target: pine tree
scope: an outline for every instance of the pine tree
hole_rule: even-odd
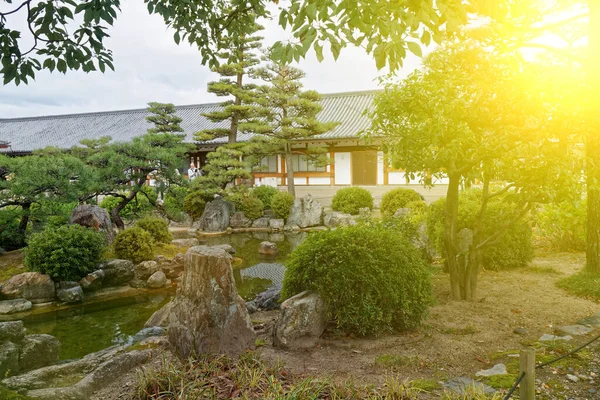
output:
[[[286,158],[286,167],[288,192],[295,197],[294,174],[292,156],[296,154],[306,157],[308,161],[316,165],[323,165],[327,163],[326,148],[312,147],[294,150],[294,144],[299,140],[306,140],[333,130],[339,123],[335,122],[321,123],[316,118],[322,107],[319,103],[321,96],[315,91],[302,91],[302,84],[300,80],[306,75],[301,70],[290,66],[272,62],[267,67],[256,70],[257,76],[271,85],[261,87],[261,120],[250,123],[245,126],[246,131],[259,134],[251,140],[249,151],[255,161],[267,155],[280,154]]]
[[[154,124],[153,128],[148,129],[147,133],[152,133],[165,134],[169,133],[173,134],[177,132],[182,132],[184,131],[180,124],[183,120],[181,118],[175,115],[176,111],[174,104],[169,104],[154,102],[149,102],[147,110],[151,115],[147,116],[146,120]]]
[[[250,17],[245,23],[244,34],[224,37],[219,44],[221,51],[217,54],[223,63],[212,70],[223,77],[218,81],[208,83],[208,92],[213,93],[220,97],[233,97],[221,104],[222,108],[218,111],[202,114],[212,122],[220,123],[228,120],[228,126],[224,128],[216,128],[204,130],[196,133],[195,139],[200,141],[209,140],[219,137],[228,137],[228,144],[236,143],[238,131],[249,121],[253,121],[257,117],[256,94],[257,85],[243,82],[246,76],[253,76],[253,67],[261,63],[256,53],[260,49],[262,37],[254,35],[264,28],[255,22],[254,17]]]

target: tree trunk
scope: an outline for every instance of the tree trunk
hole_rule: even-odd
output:
[[[122,201],[120,202],[111,210],[110,215],[113,222],[117,228],[117,229],[122,230],[125,228],[124,223],[121,217],[120,218],[120,213],[125,206],[130,202],[125,200],[127,199],[122,199]]]
[[[30,213],[31,203],[24,203],[21,205],[22,209],[22,213],[18,229],[23,238],[25,237],[26,231],[28,224],[30,216]]]
[[[287,150],[285,154],[286,164],[286,174],[288,193],[295,197],[296,197],[295,191],[294,178],[294,173],[292,161],[292,154],[291,150]]]
[[[239,111],[234,111],[232,115],[231,124],[230,130],[228,138],[228,144],[232,144],[237,142],[238,127],[239,121]],[[243,73],[239,73],[237,76],[237,80],[236,85],[241,90],[243,83]],[[240,96],[235,96],[234,105],[237,106],[242,106],[242,100]]]
[[[446,198],[444,232],[444,247],[446,254],[446,259],[450,276],[451,300],[461,300],[461,277],[455,238],[456,234],[456,225],[458,213],[458,203],[459,193],[460,175],[454,174],[449,176],[449,181]]]
[[[589,128],[587,132],[586,148],[587,218],[586,270],[593,273],[600,274],[600,135],[600,126],[597,115],[597,106],[600,100],[600,51],[600,2],[596,0],[588,0],[589,14],[588,55],[586,74],[588,92],[587,107]]]

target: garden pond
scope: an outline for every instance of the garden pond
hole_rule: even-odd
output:
[[[98,303],[85,304],[60,310],[27,316],[23,320],[30,334],[51,334],[62,343],[61,359],[79,358],[85,355],[113,345],[131,343],[135,334],[142,329],[145,322],[153,313],[173,298],[175,294],[175,290],[157,290],[134,296],[124,297]],[[208,245],[231,244],[236,250],[236,257],[241,258],[242,262],[234,266],[234,276],[239,294],[246,300],[252,300],[256,295],[275,283],[281,283],[285,269],[283,264],[289,254],[305,237],[304,233],[285,234],[281,233],[241,233],[221,236],[201,237]],[[259,244],[266,239],[277,244],[279,253],[276,259],[266,260],[260,258],[258,251]]]

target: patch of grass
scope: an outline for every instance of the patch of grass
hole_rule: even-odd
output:
[[[476,327],[470,324],[462,328],[447,328],[442,330],[441,332],[446,334],[457,335],[466,335],[478,333],[479,331]]]
[[[0,399],[5,400],[34,400],[33,398],[19,394],[19,393],[12,391],[0,385]]]
[[[513,374],[507,374],[503,375],[497,375],[486,378],[485,383],[492,387],[496,389],[510,389],[518,377],[517,375]]]
[[[398,355],[393,355],[385,354],[377,357],[375,360],[376,365],[384,368],[391,369],[412,365],[419,360],[415,357],[411,357]]]
[[[574,295],[585,298],[591,299],[596,301],[600,301],[600,275],[592,274],[583,271],[578,273],[561,279],[556,282],[556,285],[561,288]]]
[[[256,338],[255,341],[255,346],[258,347],[262,347],[266,345],[267,343],[267,341],[261,338]]]
[[[555,267],[546,267],[532,266],[525,269],[525,272],[529,272],[539,274],[556,275],[560,275],[563,273],[553,268]]]
[[[355,385],[353,381],[336,383],[328,379],[324,380],[311,377],[296,379],[283,369],[281,365],[271,366],[263,362],[253,353],[246,353],[236,360],[223,356],[171,361],[163,357],[161,365],[143,367],[137,370],[137,381],[135,385],[135,398],[139,400],[178,399],[222,399],[237,398],[244,399],[303,400],[326,399],[336,400],[349,399],[361,400],[384,399],[408,400],[417,399],[419,390],[410,386],[406,381],[401,381],[397,378],[387,377],[383,385],[379,387]]]
[[[442,400],[501,400],[502,396],[498,393],[491,395],[486,395],[483,390],[471,385],[467,388],[463,394],[459,394],[454,392],[447,391],[446,390],[442,396]]]
[[[411,387],[418,389],[425,392],[431,392],[437,389],[441,388],[441,386],[438,381],[431,379],[416,379],[410,382]]]

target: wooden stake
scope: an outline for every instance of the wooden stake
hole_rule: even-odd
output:
[[[524,377],[520,384],[520,400],[535,400],[535,348],[527,348],[520,351],[520,373],[525,373]]]

